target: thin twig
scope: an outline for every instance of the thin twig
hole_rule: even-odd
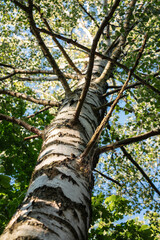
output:
[[[119,88],[119,90],[120,90],[122,86],[112,85],[107,86],[108,89],[113,88],[117,88],[115,89]],[[106,94],[102,95],[105,96],[106,96]]]
[[[102,176],[102,177],[106,178],[106,179],[111,181],[115,183],[121,187],[122,187],[122,183],[121,185],[119,182],[108,176],[107,176],[99,171],[95,169],[93,170]]]
[[[25,118],[27,119],[32,118],[41,113],[45,111],[46,111],[52,107],[50,106],[48,106],[38,111],[37,112],[26,117]]]
[[[95,108],[95,110],[99,110],[110,106],[114,103],[115,100],[113,100],[97,108]],[[121,99],[127,96],[128,95],[123,95],[119,98]]]
[[[81,3],[77,0],[77,1],[79,5],[86,14],[94,21],[95,25],[99,28],[100,26],[99,25],[92,15],[85,9]]]
[[[144,83],[142,84],[149,88],[153,91],[157,93],[159,96],[160,94],[160,90],[159,90],[151,85],[146,81],[144,80],[136,74],[133,74],[134,77],[138,79],[136,80],[138,80],[142,83]]]
[[[145,172],[140,166],[132,157],[130,153],[128,153],[124,147],[121,147],[121,149],[125,156],[131,161],[134,166],[136,166],[136,168],[140,171],[143,176],[154,190],[155,190],[158,195],[160,196],[160,192],[156,187],[148,176]]]
[[[103,97],[105,97],[118,92],[121,88],[120,86],[116,88],[119,88],[114,90],[113,90],[104,94]],[[125,90],[128,89],[141,85],[141,83],[136,83],[134,84],[128,85],[125,89]]]
[[[34,139],[35,138],[39,138],[39,135],[32,135],[27,137],[26,138],[25,136],[24,141],[27,140]]]
[[[130,112],[128,113],[133,113],[134,111],[134,109],[130,109],[122,107],[119,107],[120,110]]]

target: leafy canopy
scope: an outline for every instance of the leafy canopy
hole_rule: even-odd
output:
[[[95,173],[95,187],[92,200],[93,214],[92,225],[90,231],[90,239],[158,239],[159,229],[158,214],[159,210],[158,196],[142,175],[118,147],[112,151],[102,155],[97,169],[118,181],[122,186],[118,186],[114,183]],[[41,143],[40,139],[23,140],[31,134],[16,124],[4,121],[0,126],[1,135],[0,142],[0,226],[0,232],[9,220],[24,197],[34,165],[40,149]],[[45,17],[54,33],[71,40],[84,46],[90,48],[98,27],[114,1],[108,0],[108,6],[104,9],[102,1],[66,0],[49,0],[45,1],[35,0],[34,16],[38,29],[46,29],[41,16]],[[1,78],[11,73],[12,67],[31,71],[39,69],[53,71],[43,54],[38,43],[30,30],[29,22],[24,12],[10,0],[2,0],[0,7],[0,63],[10,66],[6,67],[2,66],[0,72]],[[139,49],[146,33],[148,34],[148,40],[142,57],[135,72],[157,89],[159,88],[159,49],[160,45],[159,36],[160,23],[158,15],[160,4],[158,0],[136,1],[135,9],[130,17],[130,25],[132,29],[127,37],[126,45],[118,61],[129,69],[133,66]],[[141,84],[135,88],[129,88],[125,93],[125,97],[118,103],[109,123],[110,127],[105,128],[99,142],[99,146],[107,145],[120,139],[124,139],[153,130],[159,125],[159,95],[145,85]],[[27,74],[20,73],[1,81],[1,88],[27,94],[37,98],[61,101],[65,95],[60,81],[53,80],[55,75],[38,73],[29,78]],[[0,94],[0,113],[25,120],[30,124],[38,128],[42,129],[50,123],[57,111],[57,108],[51,108],[30,118],[28,116],[42,110],[44,106],[5,95]],[[158,187],[159,177],[159,160],[158,156],[159,138],[153,137],[141,142],[131,144],[125,147],[135,161],[140,165],[155,185]],[[74,91],[78,78],[73,69],[68,63],[55,43],[50,36],[42,32],[42,38],[64,74],[73,74],[67,78],[70,86]],[[121,1],[119,7],[110,22],[110,42],[114,42],[120,35],[124,34],[124,20],[130,1]],[[67,42],[57,38],[59,42],[82,72],[85,72],[89,56],[87,51]],[[116,65],[112,74],[112,78],[108,81],[108,85],[122,86],[127,77],[127,72]],[[107,48],[106,35],[100,39],[97,51],[101,52]],[[140,212],[145,210],[146,221],[142,222],[132,216]],[[112,101],[118,94],[114,93],[106,98],[108,102]],[[137,83],[137,79],[133,76],[129,84]],[[52,81],[47,80],[48,76],[52,77]],[[22,3],[27,5],[27,1],[23,0]],[[124,216],[129,215],[126,222]]]

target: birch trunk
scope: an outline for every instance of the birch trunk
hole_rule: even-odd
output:
[[[94,148],[84,160],[80,159],[80,155],[85,149],[87,144],[103,116],[103,110],[95,110],[105,103],[101,95],[106,91],[106,85],[101,86],[94,83],[94,79],[101,73],[107,61],[97,59],[93,69],[93,78],[78,121],[73,127],[69,122],[74,117],[76,105],[80,95],[81,89],[83,86],[83,81],[76,90],[69,98],[64,100],[63,104],[57,116],[51,124],[46,129],[41,151],[38,158],[36,166],[33,173],[28,191],[23,202],[11,220],[0,238],[2,240],[24,239],[59,240],[83,240],[87,239],[87,233],[90,225],[91,213],[91,194],[93,186],[93,176],[92,178]]]

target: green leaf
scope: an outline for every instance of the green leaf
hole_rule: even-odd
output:
[[[8,176],[0,174],[0,186],[1,186],[5,188],[9,188],[10,186],[10,182],[11,178]]]

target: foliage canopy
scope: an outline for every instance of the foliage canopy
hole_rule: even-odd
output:
[[[159,146],[159,137],[154,136],[141,141],[136,141],[124,147],[133,160],[132,162],[121,148],[116,148],[101,155],[99,163],[94,173],[95,183],[92,202],[93,212],[92,224],[89,235],[90,239],[158,239],[160,226],[159,217],[159,196],[133,162],[137,163],[155,186],[158,190],[160,163],[158,154]],[[118,91],[112,92],[112,87],[119,90],[127,79],[128,69],[132,68],[136,60],[138,52],[147,32],[147,42],[141,58],[135,72],[131,79],[123,97],[118,103],[107,125],[103,130],[99,143],[99,147],[108,145],[117,141],[131,138],[159,128],[160,99],[159,94],[159,61],[160,41],[159,28],[160,30],[159,11],[160,4],[158,0],[137,0],[129,20],[129,29],[125,45],[117,62],[122,66],[116,64],[108,82],[110,94],[106,94],[106,99],[108,103],[106,110],[109,110],[112,100],[116,98]],[[0,7],[0,78],[1,82],[0,103],[0,113],[25,121],[29,124],[41,130],[48,125],[58,111],[57,107],[47,108],[34,102],[11,96],[4,91],[12,91],[25,94],[34,98],[60,102],[63,100],[65,92],[61,82],[57,78],[48,60],[44,55],[40,45],[33,34],[29,21],[25,13],[14,0],[2,0]],[[113,5],[113,0],[108,0],[106,8],[101,0],[88,1],[82,0],[34,0],[34,20],[43,40],[69,84],[73,92],[76,88],[80,73],[85,75],[89,58],[89,53],[93,39],[102,21]],[[31,135],[29,131],[14,123],[7,121],[3,121],[0,126],[0,228],[1,232],[23,199],[41,146],[41,139],[25,139]],[[104,32],[95,51],[102,53],[110,47],[114,49],[120,37],[125,34],[124,21],[129,10],[131,1],[125,0],[120,3],[108,25],[108,37]],[[145,214],[145,222],[139,221],[133,214]],[[72,60],[73,64],[69,64],[64,55],[63,49]],[[101,175],[99,171],[117,181],[119,185]],[[18,1],[28,7],[28,0]],[[47,29],[45,19],[46,19],[51,29]],[[137,75],[143,82],[136,78]]]

